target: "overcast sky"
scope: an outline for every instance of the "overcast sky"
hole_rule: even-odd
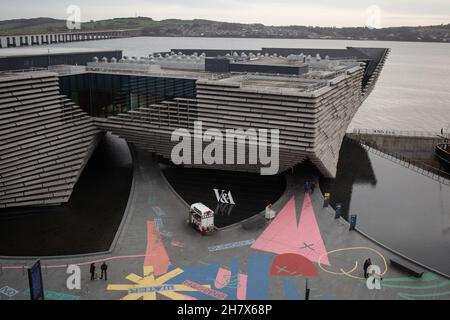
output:
[[[98,20],[117,17],[147,16],[157,20],[172,18],[187,19],[197,18],[232,22],[255,23],[262,23],[268,25],[302,25],[325,26],[365,26],[368,20],[367,9],[375,4],[381,11],[381,26],[421,25],[446,24],[450,23],[450,0],[109,0],[61,0],[57,1],[41,0],[0,0],[0,20],[19,18],[46,17],[61,18],[67,17],[66,8],[70,5],[78,5],[81,9],[82,21],[93,20]]]

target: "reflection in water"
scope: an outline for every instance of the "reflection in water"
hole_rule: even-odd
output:
[[[358,215],[358,229],[388,247],[415,261],[436,271],[450,276],[450,186],[442,184],[419,173],[371,152],[346,139],[341,151],[337,177],[333,180],[322,179],[321,183],[322,191],[332,193],[332,204],[342,203],[343,215],[347,218],[349,213]]]
[[[228,226],[255,215],[264,210],[267,205],[275,203],[279,199],[286,189],[286,181],[283,174],[272,176],[262,176],[257,173],[252,173],[228,171],[224,171],[207,169],[185,168],[180,166],[164,165],[165,169],[163,171],[166,178],[179,195],[190,205],[199,202],[203,203],[215,212],[215,225],[220,228]]]
[[[109,249],[120,223],[128,201],[132,178],[132,158],[126,142],[114,136],[106,135],[93,154],[75,187],[70,200],[68,204],[54,207],[8,209],[0,212],[0,256],[48,256],[82,254],[105,251]]]
[[[352,190],[354,185],[369,185],[375,187],[377,183],[377,179],[373,170],[369,156],[367,151],[359,144],[350,139],[345,138],[341,148],[337,170],[337,174],[335,179],[321,178],[320,184],[322,191],[331,193],[331,203],[334,209],[339,202],[342,207],[342,216],[348,221],[350,205],[352,195]]]

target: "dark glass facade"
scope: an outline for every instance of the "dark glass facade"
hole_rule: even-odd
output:
[[[139,75],[106,74],[98,73],[85,73],[87,74],[68,75],[60,77],[60,83],[61,93],[71,98],[74,102],[82,107],[89,115],[97,117],[106,117],[138,108],[147,106],[164,101],[171,100],[175,98],[195,98],[196,94],[196,79],[143,76]]]

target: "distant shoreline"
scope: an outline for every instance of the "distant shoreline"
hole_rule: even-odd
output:
[[[125,36],[171,37],[259,39],[330,40],[375,41],[450,43],[450,24],[422,26],[389,27],[377,29],[373,29],[366,27],[344,27],[340,28],[328,27],[298,26],[268,26],[261,24],[254,24],[234,23],[197,19],[189,20],[169,19],[158,21],[148,17],[137,17],[133,18],[118,18],[99,21],[82,22],[80,31],[75,29],[73,33],[82,32],[93,33],[98,32],[119,31],[133,33]],[[0,37],[11,37],[47,34],[70,34],[66,20],[47,18],[35,18],[33,19],[20,19],[0,21]]]
[[[57,44],[72,43],[78,43],[98,41],[113,40],[129,39],[136,38],[178,38],[209,39],[232,39],[271,40],[293,40],[336,41],[357,41],[364,42],[362,41],[379,42],[392,42],[399,43],[403,42],[408,43],[421,43],[444,44],[450,44],[450,42],[442,41],[434,41],[412,40],[386,40],[364,39],[329,38],[326,39],[322,38],[307,38],[271,37],[249,37],[227,36],[188,36],[166,35],[142,35],[140,36],[105,39],[100,39],[85,41],[61,42],[60,43],[46,44],[31,46],[21,46],[6,48],[0,48],[0,50],[5,49],[23,48],[27,48],[49,46]],[[19,35],[0,35],[0,38],[9,37],[16,37],[29,35],[30,36],[34,34],[21,34]]]
[[[159,36],[151,36],[143,35],[137,37],[154,38],[202,38],[206,39],[211,38],[216,39],[214,38],[233,39],[255,39],[253,40],[262,39],[275,40],[279,39],[284,40],[319,40],[326,41],[330,40],[335,41],[365,41],[388,42],[396,42],[419,43],[432,43],[434,44],[439,43],[446,44],[450,44],[450,42],[446,41],[433,41],[411,40],[386,40],[364,39],[357,39],[335,38],[326,38],[328,39],[320,38],[299,38],[279,37],[275,38],[271,37],[240,37],[232,36],[234,37],[228,36],[179,36],[173,35]],[[124,38],[120,38],[118,39],[110,39],[113,40],[126,39]],[[127,37],[130,38],[138,38],[136,37]]]

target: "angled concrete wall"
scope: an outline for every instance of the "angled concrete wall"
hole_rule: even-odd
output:
[[[49,72],[32,72],[28,73],[0,75],[0,208],[47,205],[66,203],[69,199],[73,188],[94,147],[100,131],[94,126],[91,118],[64,96],[60,95],[57,75]]]

